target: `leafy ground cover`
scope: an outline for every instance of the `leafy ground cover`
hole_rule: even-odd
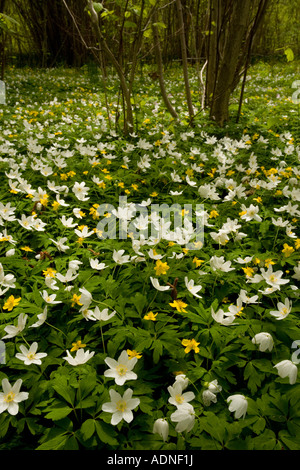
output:
[[[112,76],[108,83],[109,99],[106,105],[100,83],[90,71],[10,69],[7,76],[7,104],[1,108],[0,167],[1,176],[0,221],[0,333],[2,352],[0,372],[0,423],[1,449],[157,449],[217,449],[299,449],[300,421],[298,372],[300,251],[299,214],[300,187],[299,107],[292,98],[292,83],[299,77],[298,63],[287,64],[255,64],[247,80],[243,113],[238,124],[232,123],[222,130],[212,127],[201,110],[197,72],[190,71],[193,97],[199,112],[193,128],[188,125],[183,84],[176,69],[169,70],[167,86],[174,104],[182,116],[182,123],[175,123],[163,109],[157,84],[145,71],[136,84],[135,97],[138,130],[126,137],[113,127],[118,110],[117,87]],[[152,205],[178,206],[185,223],[176,229]],[[203,241],[195,240],[195,222],[200,216],[204,229]],[[115,237],[103,238],[107,227],[118,230]],[[238,94],[232,100],[232,115],[238,110]],[[129,228],[122,238],[117,235],[126,222]]]

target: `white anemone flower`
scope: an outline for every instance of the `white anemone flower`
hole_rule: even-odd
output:
[[[73,223],[73,218],[71,217],[67,218],[65,217],[67,216],[63,215],[60,220],[64,227],[69,228],[75,228],[78,224],[77,222]]]
[[[41,294],[45,302],[47,302],[49,304],[59,304],[63,302],[59,301],[55,300],[56,296],[56,294],[50,294],[50,296],[46,290],[43,290],[42,294]]]
[[[212,256],[210,260],[210,265],[213,271],[220,270],[224,272],[228,272],[233,270],[236,268],[232,268],[231,265],[231,261],[225,261],[223,256],[219,257],[215,256]]]
[[[255,221],[261,222],[262,220],[262,218],[258,215],[259,209],[259,207],[252,204],[247,208],[246,206],[242,204],[241,207],[242,214],[240,218],[246,221],[257,220]]]
[[[229,403],[229,411],[234,412],[234,417],[237,419],[246,417],[245,416],[247,411],[248,405],[247,399],[244,395],[238,394],[234,394],[236,395],[232,395],[227,398],[227,402]]]
[[[235,324],[233,323],[236,317],[235,314],[231,313],[230,311],[226,312],[225,312],[221,309],[219,309],[216,313],[212,307],[211,312],[212,316],[215,321],[223,325],[228,325]]]
[[[26,400],[30,394],[27,392],[19,392],[22,384],[22,380],[18,379],[12,387],[6,377],[2,381],[2,386],[3,392],[0,392],[0,413],[5,412],[3,411],[8,411],[9,414],[14,415],[18,414],[19,408],[19,403]]]
[[[300,281],[300,264],[297,265],[299,266],[295,266],[294,269],[294,275],[291,277],[293,278]]]
[[[140,399],[136,398],[132,398],[133,391],[129,387],[124,393],[122,397],[119,393],[112,389],[109,391],[111,402],[104,403],[102,406],[102,410],[106,412],[112,413],[111,424],[116,425],[124,419],[129,424],[133,419],[133,415],[132,411],[140,404]]]
[[[46,321],[47,317],[47,306],[46,306],[43,311],[43,312],[37,315],[38,321],[28,327],[32,328],[35,328],[40,326]]]
[[[201,296],[197,294],[202,288],[202,286],[200,285],[195,285],[195,283],[193,279],[189,280],[188,281],[188,277],[186,277],[184,278],[186,287],[192,295],[198,298],[202,298]]]
[[[170,396],[168,400],[169,403],[176,406],[176,407],[180,407],[187,403],[191,401],[195,398],[195,394],[194,393],[190,391],[186,392],[183,393],[183,391],[182,386],[180,382],[175,382],[174,386],[169,386],[168,389]]]
[[[104,264],[106,263],[100,263],[98,259],[90,259],[90,265],[92,269],[99,270],[99,271],[104,269],[108,267],[108,266]]]
[[[78,237],[83,238],[87,238],[94,234],[94,230],[88,231],[88,227],[86,226],[84,226],[80,229],[82,230],[76,229],[75,228],[74,232]]]
[[[79,292],[81,293],[80,299],[80,303],[82,304],[80,311],[81,312],[89,307],[93,299],[92,300],[92,295],[88,290],[83,287],[84,288],[79,288]]]
[[[70,247],[64,243],[67,241],[67,237],[63,237],[56,241],[52,239],[50,239],[56,246],[58,249],[58,250],[63,252],[67,251]]]
[[[32,216],[26,216],[23,214],[22,213],[21,220],[17,219],[20,225],[24,228],[28,230],[32,230],[33,225],[34,221],[34,217]]]
[[[283,279],[281,279],[282,275],[283,275],[283,271],[279,270],[280,271],[273,272],[273,270],[272,265],[269,265],[267,272],[263,267],[261,270],[261,275],[268,285],[277,289],[280,289],[280,286],[285,284],[289,282],[289,280]]]
[[[208,383],[207,384],[208,390],[209,390],[214,393],[218,393],[222,391],[222,386],[218,384],[217,378]]]
[[[252,342],[254,344],[258,344],[259,346],[259,351],[263,352],[267,351],[271,351],[273,348],[274,343],[271,334],[270,334],[266,332],[262,332],[257,334],[253,337]]]
[[[108,312],[109,312],[108,308],[106,308],[101,311],[100,310],[98,306],[96,306],[94,310],[93,315],[94,316],[96,320],[103,321],[107,321],[111,319],[116,313],[116,311],[114,311],[109,314]]]
[[[156,278],[154,278],[150,277],[151,282],[154,288],[160,291],[165,291],[170,289],[170,286],[162,286],[159,284],[159,280]]]
[[[206,406],[210,406],[211,403],[216,403],[217,401],[217,395],[208,389],[205,389],[202,394],[203,404]]]
[[[178,374],[177,376],[176,374],[174,385],[173,383],[173,387],[176,383],[180,383],[181,387],[182,390],[186,389],[189,383],[189,379],[187,378],[185,374]]]
[[[297,367],[292,361],[288,360],[283,360],[275,365],[274,367],[277,368],[279,376],[282,378],[288,377],[289,378],[289,382],[290,384],[294,384],[295,383],[297,379],[297,375],[298,371]]]
[[[250,256],[243,258],[239,257],[236,259],[234,259],[234,261],[240,264],[247,264],[251,262],[253,257],[254,256]]]
[[[74,358],[70,353],[68,349],[67,352],[66,350],[67,356],[63,357],[69,364],[75,366],[80,365],[85,363],[94,356],[95,352],[84,351],[84,349],[78,349]]]
[[[243,289],[241,289],[240,292],[238,299],[239,299],[245,304],[255,304],[260,302],[257,302],[258,296],[258,295],[251,296],[251,297],[247,295],[247,291]]]
[[[85,182],[80,182],[82,183],[75,182],[75,183],[72,189],[73,193],[74,193],[78,200],[82,201],[86,201],[90,198],[88,197],[86,197],[90,188],[85,186]]]
[[[128,255],[124,255],[125,250],[114,250],[113,253],[113,260],[118,264],[122,264],[126,263],[130,261],[130,256]]]
[[[211,232],[210,235],[216,244],[217,243],[221,245],[224,245],[229,241],[228,232],[224,230],[220,229],[219,232]]]
[[[67,283],[72,281],[78,277],[78,273],[71,269],[68,269],[65,275],[63,275],[60,273],[56,273],[56,277],[59,281],[63,283]]]
[[[194,408],[190,403],[186,403],[180,407],[179,406],[175,412],[171,414],[170,418],[172,421],[177,423],[175,429],[177,432],[181,432],[185,431],[187,432],[191,431],[194,426],[195,420],[195,415]]]
[[[270,315],[274,316],[277,320],[281,320],[287,317],[291,311],[292,306],[292,302],[287,298],[286,298],[284,303],[280,302],[277,303],[277,306],[278,310],[274,311],[270,311]]]
[[[24,313],[21,313],[18,317],[18,321],[17,326],[11,325],[7,325],[4,329],[4,331],[8,334],[4,336],[3,337],[2,339],[6,339],[15,337],[18,333],[24,330],[28,316]]]
[[[24,363],[24,365],[29,365],[34,364],[41,365],[42,362],[41,359],[47,356],[47,353],[37,353],[38,346],[38,342],[33,342],[28,349],[25,345],[21,345],[20,348],[21,353],[18,353],[14,356],[18,359],[22,360]]]
[[[148,252],[149,257],[152,259],[159,260],[157,259],[161,259],[166,255],[162,255],[155,252],[156,251],[152,249],[151,248]]]
[[[15,288],[15,284],[16,278],[11,274],[10,273],[5,275],[4,272],[4,270],[2,265],[0,262],[0,286],[2,287],[11,288]]]
[[[114,378],[117,385],[122,385],[128,380],[137,380],[137,374],[132,371],[138,359],[136,357],[130,358],[125,350],[124,349],[117,360],[107,357],[104,362],[109,366],[109,369],[104,372],[104,376],[107,377]]]
[[[169,425],[167,421],[163,418],[158,418],[154,423],[153,427],[153,431],[154,435],[156,433],[160,435],[164,441],[167,441],[168,436],[169,432]]]
[[[79,268],[81,264],[84,264],[81,261],[77,260],[71,260],[70,262],[69,260],[69,264],[68,266],[70,270],[77,271]]]

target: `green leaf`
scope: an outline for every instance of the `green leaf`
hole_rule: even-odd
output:
[[[73,409],[67,406],[62,403],[54,403],[56,404],[51,406],[53,406],[53,409],[48,413],[45,416],[46,419],[50,419],[54,421],[62,419],[69,415],[72,410]]]
[[[258,436],[253,438],[250,442],[249,446],[250,450],[277,450],[281,449],[281,445],[277,443],[277,439],[275,434],[272,430],[268,429],[266,429],[263,433]]]
[[[10,422],[10,420],[5,414],[3,415],[2,416],[0,422],[0,437],[4,437],[6,434],[8,430]]]
[[[191,447],[196,449],[199,450],[214,450],[212,451],[218,450],[222,450],[222,445],[216,441],[210,438],[204,437],[204,435],[203,435],[198,438],[194,437],[191,438],[190,443]]]
[[[205,325],[208,323],[203,320],[203,317],[200,316],[194,313],[190,312],[186,312],[185,314],[184,312],[184,317],[189,319],[194,323],[203,324],[201,325]]]
[[[252,362],[248,362],[244,370],[244,379],[247,380],[248,378],[248,387],[253,395],[257,390],[260,386],[262,381],[264,377],[264,374],[259,374],[254,367]]]
[[[151,29],[147,29],[143,32],[143,36],[147,38],[150,38],[152,36],[152,32]]]
[[[64,446],[68,439],[69,433],[65,433],[60,434],[46,442],[37,447],[36,450],[58,450],[64,448]]]
[[[86,440],[90,438],[94,433],[96,429],[95,420],[91,419],[87,419],[82,425],[80,429],[81,432],[84,440]]]
[[[270,225],[270,222],[266,220],[265,220],[260,223],[259,228],[260,233],[264,236],[268,233]]]
[[[283,443],[284,443],[289,450],[299,450],[299,437],[297,436],[292,436],[285,430],[281,430],[280,432],[279,430],[278,436]]]
[[[77,404],[76,409],[81,409],[93,407],[95,403],[96,399],[96,397],[95,396],[91,396],[82,400]]]
[[[155,26],[159,28],[166,29],[166,27],[167,27],[165,23],[161,22],[160,22],[153,23],[153,26]]]
[[[210,412],[205,412],[205,417],[201,418],[200,424],[200,428],[208,433],[212,438],[217,440],[218,442],[223,443],[225,436],[226,431],[225,426],[225,421],[217,417],[214,413]]]
[[[69,404],[73,405],[74,404],[75,394],[74,390],[68,385],[68,381],[66,377],[62,376],[56,376],[55,381],[52,386],[55,391],[66,400]]]
[[[96,383],[96,376],[92,375],[92,371],[90,374],[80,380],[80,385],[77,392],[78,398],[82,400],[84,398],[91,394],[94,389],[95,389]]]
[[[145,306],[147,302],[147,300],[146,296],[138,292],[137,292],[134,297],[131,297],[130,300],[135,306],[139,314],[141,315]]]
[[[142,412],[147,414],[152,415],[153,411],[153,400],[150,398],[145,396],[141,399],[139,407]]]
[[[26,418],[26,423],[28,428],[32,435],[34,435],[37,433],[41,432],[42,427],[37,423],[35,418]]]
[[[154,340],[152,350],[153,348],[153,360],[156,365],[158,363],[161,356],[162,356],[163,350],[163,346],[162,342],[158,339],[156,340]]]
[[[264,418],[263,417],[259,417],[255,423],[254,423],[252,427],[253,431],[257,434],[260,434],[265,428],[266,422]]]
[[[135,28],[133,29],[137,28],[137,27],[136,23],[132,22],[133,21],[126,20],[124,23],[124,27],[127,28]]]
[[[67,439],[67,440],[63,448],[63,450],[79,450],[79,445],[77,440],[74,434]]]
[[[93,2],[93,6],[96,12],[97,13],[98,13],[104,9],[102,8],[104,8],[102,4],[98,2]]]
[[[96,431],[99,438],[103,443],[108,444],[112,446],[118,445],[118,440],[113,436],[117,435],[113,428],[109,425],[103,422],[97,421],[96,422]]]
[[[288,62],[290,62],[294,60],[294,54],[292,49],[290,48],[286,48],[288,49],[285,49],[284,53],[286,56]]]

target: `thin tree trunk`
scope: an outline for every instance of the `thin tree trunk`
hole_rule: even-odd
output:
[[[247,72],[249,67],[252,48],[255,37],[261,22],[266,12],[268,0],[261,0],[259,6],[256,17],[255,18],[254,23],[249,34],[248,44],[246,52],[246,59],[241,90],[240,95],[238,111],[236,121],[238,123],[240,117],[242,106],[244,91],[246,82]]]
[[[122,68],[107,44],[103,36],[99,27],[98,16],[93,6],[92,0],[88,0],[88,7],[90,11],[91,15],[92,24],[93,26],[100,44],[103,48],[108,57],[111,61],[118,75],[122,92],[126,106],[126,110],[124,110],[124,132],[127,133],[133,131],[133,114],[131,102],[131,98],[130,94]]]
[[[214,89],[216,81],[217,57],[217,48],[218,44],[217,37],[217,13],[216,6],[214,0],[209,0],[208,13],[208,24],[206,27],[206,33],[208,34],[207,49],[206,53],[207,63],[206,76],[205,99],[205,104],[208,108],[211,106]]]
[[[194,116],[194,112],[191,95],[188,72],[188,66],[187,51],[185,35],[185,29],[183,17],[182,5],[181,0],[176,0],[180,32],[179,32],[181,47],[182,63],[185,87],[186,96],[190,120],[192,121]]]
[[[228,28],[224,37],[224,47],[222,53],[223,53],[217,70],[215,86],[210,112],[210,117],[214,120],[222,127],[229,117],[229,102],[235,78],[237,64],[239,57],[242,43],[248,24],[250,9],[252,0],[243,0],[242,4],[237,0],[233,0],[233,8]]]
[[[152,27],[154,39],[154,43],[155,51],[157,66],[157,70],[160,86],[162,97],[167,109],[174,118],[178,120],[178,115],[171,103],[169,99],[166,91],[164,79],[163,74],[163,70],[162,57],[160,45],[160,40],[157,26],[152,22]],[[154,17],[154,21],[157,22],[157,14],[155,11]]]
[[[210,118],[214,120],[218,125],[223,126],[225,122],[229,120],[229,104],[231,95],[238,84],[242,75],[241,71],[244,70],[244,78],[240,97],[239,112],[240,112],[247,69],[250,62],[250,55],[252,48],[253,39],[259,25],[265,13],[267,4],[270,0],[260,0],[256,2],[249,0],[210,0],[209,10],[210,16],[210,27],[215,25],[215,33],[209,35],[209,40],[207,53],[208,65],[207,69],[206,100],[210,109]],[[252,14],[254,20],[250,19]]]

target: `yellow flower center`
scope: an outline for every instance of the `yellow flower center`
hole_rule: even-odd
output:
[[[175,396],[175,398],[176,402],[180,404],[182,404],[184,401],[184,399],[182,395],[178,394]]]
[[[31,360],[35,359],[35,353],[29,353],[28,355],[27,353],[27,357],[30,361]]]
[[[13,401],[15,397],[15,393],[13,393],[12,391],[10,392],[4,396],[4,400],[8,403]]]
[[[121,364],[116,368],[118,374],[121,376],[124,376],[126,373],[128,369],[125,365]]]
[[[236,313],[237,317],[238,316],[241,314],[244,309],[244,307],[240,307]]]
[[[116,407],[118,411],[124,412],[126,409],[127,408],[127,404],[125,400],[120,400],[116,403]]]

